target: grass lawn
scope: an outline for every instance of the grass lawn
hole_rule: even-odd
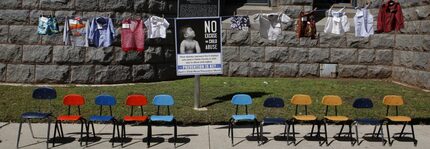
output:
[[[232,96],[237,93],[246,93],[253,96],[253,104],[249,109],[251,113],[257,114],[258,119],[268,116],[278,116],[290,118],[294,111],[294,107],[290,105],[289,99],[295,94],[307,94],[312,97],[313,102],[309,109],[310,113],[322,117],[324,113],[325,107],[321,105],[321,100],[324,95],[338,95],[343,98],[344,103],[339,109],[339,114],[348,116],[353,118],[358,117],[373,117],[382,118],[385,114],[385,108],[382,104],[382,100],[385,95],[400,95],[404,97],[406,105],[400,108],[400,114],[413,116],[418,122],[423,122],[428,123],[430,116],[430,93],[415,89],[405,87],[383,80],[323,79],[270,78],[251,78],[229,77],[201,77],[201,104],[209,109],[206,111],[193,111],[193,103],[194,79],[192,78],[166,82],[137,84],[133,85],[109,87],[77,87],[72,85],[65,87],[55,87],[58,93],[58,98],[52,102],[52,109],[55,115],[66,114],[67,108],[61,104],[63,95],[74,93],[83,95],[86,99],[86,103],[83,107],[82,112],[85,117],[98,113],[98,108],[94,103],[94,99],[98,94],[105,93],[109,93],[117,98],[118,104],[113,108],[115,117],[121,117],[129,113],[129,108],[125,106],[125,98],[131,94],[145,94],[151,102],[154,96],[158,94],[171,94],[175,99],[175,104],[172,110],[178,121],[184,124],[218,124],[227,122],[230,116],[234,113],[234,108],[230,101]],[[43,109],[48,109],[50,103],[31,100],[32,90],[36,87],[24,87],[0,85],[0,121],[18,121],[21,113],[26,111],[36,110],[39,104]],[[370,97],[374,102],[375,106],[373,111],[358,111],[352,108],[353,99],[357,97]],[[283,109],[271,110],[269,111],[262,106],[263,102],[268,97],[280,97],[284,98],[287,106]],[[150,104],[143,109],[147,115],[155,114],[156,108]]]

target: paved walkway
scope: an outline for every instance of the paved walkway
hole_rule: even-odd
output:
[[[296,146],[292,145],[288,146],[285,140],[280,133],[283,131],[284,127],[280,125],[268,126],[264,126],[264,135],[268,140],[265,144],[258,145],[255,137],[250,137],[253,128],[238,128],[234,130],[235,142],[234,147],[232,147],[230,138],[227,137],[227,127],[222,125],[206,125],[202,126],[178,127],[178,133],[177,148],[188,149],[223,149],[234,148],[239,149],[264,148],[270,149],[287,148],[368,148],[376,149],[381,148],[397,148],[401,149],[412,148],[430,148],[430,125],[419,125],[415,126],[416,137],[418,141],[418,145],[414,146],[412,142],[405,142],[396,140],[391,147],[389,145],[383,146],[381,142],[373,141],[364,141],[359,145],[351,146],[349,141],[334,140],[333,136],[339,131],[340,126],[332,125],[328,125],[329,146],[319,146],[319,142],[308,138],[302,136],[310,131],[312,125],[296,125],[296,131],[299,132],[297,140],[298,144]],[[87,147],[81,147],[79,144],[79,138],[80,124],[67,124],[63,127],[66,138],[63,144],[57,143],[54,148],[112,148],[110,140],[111,137],[112,125],[108,124],[96,124],[95,128],[97,135],[101,137],[94,142],[90,142]],[[146,139],[147,126],[135,126],[127,125],[128,138],[123,148],[146,148]],[[0,149],[6,149],[15,148],[16,144],[17,132],[19,124],[15,123],[0,123]],[[154,126],[153,131],[156,142],[152,142],[150,148],[157,149],[161,149],[174,148],[172,140],[173,127]],[[46,139],[33,139],[30,132],[27,124],[23,124],[20,146],[22,148],[46,148]],[[46,137],[47,123],[32,124],[36,137]],[[361,140],[364,133],[369,133],[373,131],[373,126],[364,125],[359,127],[359,135]],[[390,126],[390,132],[400,132],[401,125]],[[121,148],[120,144],[116,143],[114,148]],[[51,142],[48,146],[52,148]],[[409,126],[405,131],[409,131]]]

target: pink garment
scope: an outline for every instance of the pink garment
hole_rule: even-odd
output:
[[[123,51],[127,52],[131,50],[135,50],[140,52],[144,50],[144,27],[143,20],[139,19],[135,20],[126,19],[122,21],[121,36],[121,41],[122,45],[121,46],[123,50]]]

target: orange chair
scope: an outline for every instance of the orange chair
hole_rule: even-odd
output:
[[[312,136],[314,132],[314,126],[317,125],[318,125],[318,129],[317,136],[319,136],[319,127],[320,129],[317,119],[317,117],[313,115],[308,115],[307,107],[312,104],[312,101],[310,96],[309,95],[297,94],[292,97],[291,102],[294,106],[295,104],[295,114],[292,119],[290,125],[288,125],[287,136],[287,141],[288,143],[290,131],[290,126],[292,126],[292,132],[294,140],[293,141],[294,145],[298,145],[296,144],[295,133],[295,123],[298,122],[311,122],[313,123],[311,132],[310,136],[312,137]],[[305,115],[298,115],[298,110],[299,106],[304,106]],[[289,144],[289,143],[286,144],[290,145]]]
[[[322,100],[322,104],[326,106],[324,120],[323,118],[324,123],[325,135],[325,141],[327,146],[328,146],[327,127],[327,122],[341,123],[343,125],[342,126],[338,134],[338,137],[340,137],[343,132],[343,131],[345,124],[348,124],[349,128],[348,137],[351,138],[351,142],[352,146],[354,144],[354,140],[352,136],[352,122],[348,117],[344,116],[339,116],[338,113],[337,107],[341,105],[342,105],[342,101],[341,97],[333,95],[326,95],[328,96],[324,96]],[[335,112],[335,115],[328,115],[329,106],[330,107],[334,107]]]
[[[64,97],[63,102],[64,105],[68,106],[68,111],[67,115],[63,115],[59,116],[58,115],[55,125],[53,140],[54,140],[52,143],[54,147],[55,145],[55,140],[57,131],[59,135],[59,136],[64,138],[64,134],[62,124],[63,121],[69,121],[73,122],[80,121],[81,125],[81,129],[80,136],[81,140],[80,144],[82,147],[82,140],[83,130],[84,124],[86,124],[86,120],[81,116],[81,112],[80,107],[81,106],[85,104],[85,100],[83,96],[76,94],[69,94]],[[72,115],[71,112],[71,108],[72,106],[76,106],[78,110],[78,115]],[[87,129],[87,125],[84,126],[86,126],[86,131]]]
[[[122,126],[122,131],[121,129],[122,135],[121,135],[124,141],[125,137],[126,139],[126,129],[125,124],[128,123],[134,122],[141,123],[148,122],[146,121],[150,118],[148,116],[144,115],[143,108],[143,106],[147,105],[148,101],[147,102],[147,97],[143,95],[129,95],[126,100],[126,105],[131,107],[131,111],[130,115],[126,116],[124,116]],[[133,110],[134,112],[134,107],[137,107],[135,106],[140,107],[141,115],[137,116],[134,115]],[[123,142],[122,140],[121,142],[121,146],[123,146]]]
[[[399,116],[399,112],[398,107],[404,105],[404,101],[402,97],[401,96],[393,95],[386,95],[383,100],[383,104],[386,105],[387,109],[386,110],[386,115],[385,120],[386,118],[386,123],[388,139],[389,144],[392,145],[391,138],[389,131],[389,123],[403,123],[403,127],[401,131],[398,135],[399,135],[398,138],[405,137],[406,133],[405,135],[404,130],[407,124],[410,124],[411,128],[411,133],[413,138],[414,144],[415,145],[417,145],[417,141],[415,138],[414,130],[413,125],[411,122],[412,121],[411,117],[407,116]],[[395,106],[396,108],[396,115],[394,116],[389,115],[389,109],[391,106]],[[395,137],[396,133],[395,135],[392,137]]]

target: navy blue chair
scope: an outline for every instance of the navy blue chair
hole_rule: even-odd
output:
[[[40,106],[42,104],[37,104],[39,105],[38,110],[37,112],[31,111],[33,112],[26,112],[22,114],[21,115],[21,120],[19,126],[17,142],[17,148],[19,148],[19,144],[21,132],[22,124],[25,119],[28,122],[31,134],[33,138],[38,139],[34,135],[31,124],[31,120],[34,119],[48,119],[48,123],[47,140],[47,149],[48,147],[48,142],[50,138],[50,127],[52,114],[51,111],[51,100],[55,99],[57,98],[57,94],[55,89],[54,88],[44,87],[40,87],[34,90],[33,89],[32,97],[33,99],[41,101],[49,101],[49,112],[42,112]]]
[[[120,138],[119,126],[118,122],[113,115],[112,108],[112,106],[116,105],[116,100],[114,96],[107,94],[100,94],[102,95],[98,95],[95,100],[95,104],[99,106],[99,115],[95,115],[91,116],[88,120],[87,129],[87,140],[86,144],[88,144],[89,132],[89,128],[91,124],[92,129],[93,137],[96,137],[96,135],[94,127],[94,122],[107,123],[109,122],[113,124],[112,141],[112,146],[114,146],[115,131],[116,132],[117,130],[117,137]],[[107,106],[109,107],[109,115],[103,115],[103,107],[104,107]]]
[[[356,133],[356,137],[357,145],[359,145],[362,143],[359,141],[358,130],[358,125],[374,125],[374,128],[372,133],[371,134],[365,134],[364,137],[366,137],[369,135],[371,135],[372,138],[379,138],[380,134],[381,136],[381,140],[383,145],[385,145],[384,135],[383,133],[383,129],[382,124],[383,126],[383,120],[381,120],[373,118],[355,118],[353,124],[355,125]],[[373,107],[373,102],[368,98],[356,98],[353,103],[353,107],[356,109],[366,109],[370,111]],[[376,132],[378,125],[379,127],[377,134]]]
[[[278,124],[282,124],[285,126],[284,129],[284,137],[286,137],[286,133],[287,127],[288,124],[286,119],[285,118],[277,117],[265,117],[262,121],[260,125],[260,134],[259,139],[262,140],[263,134],[263,126],[265,125]],[[265,100],[263,105],[265,108],[274,109],[281,109],[285,107],[284,100],[285,99],[274,97],[270,97]]]
[[[172,96],[170,95],[163,94],[161,95],[156,95],[153,100],[153,103],[156,107],[157,105],[157,114],[155,115],[151,115],[149,120],[148,123],[148,129],[147,146],[150,147],[150,142],[152,138],[152,126],[154,122],[159,122],[170,123],[174,125],[174,145],[176,148],[177,130],[177,122],[175,118],[170,112],[170,107],[174,105],[174,100]],[[167,107],[167,115],[161,115],[160,112],[160,107]]]
[[[235,114],[230,118],[229,123],[228,132],[228,136],[232,138],[231,139],[232,147],[234,144],[234,140],[233,129],[236,122],[253,122],[253,130],[252,135],[253,137],[255,133],[255,129],[257,129],[257,135],[259,135],[258,121],[257,120],[256,116],[253,114],[249,114],[248,111],[248,106],[252,104],[252,97],[246,94],[238,94],[233,96],[231,102],[236,108]],[[244,106],[245,108],[245,114],[240,114],[238,113],[239,109],[239,106]],[[259,139],[257,139],[257,140],[259,144]]]

